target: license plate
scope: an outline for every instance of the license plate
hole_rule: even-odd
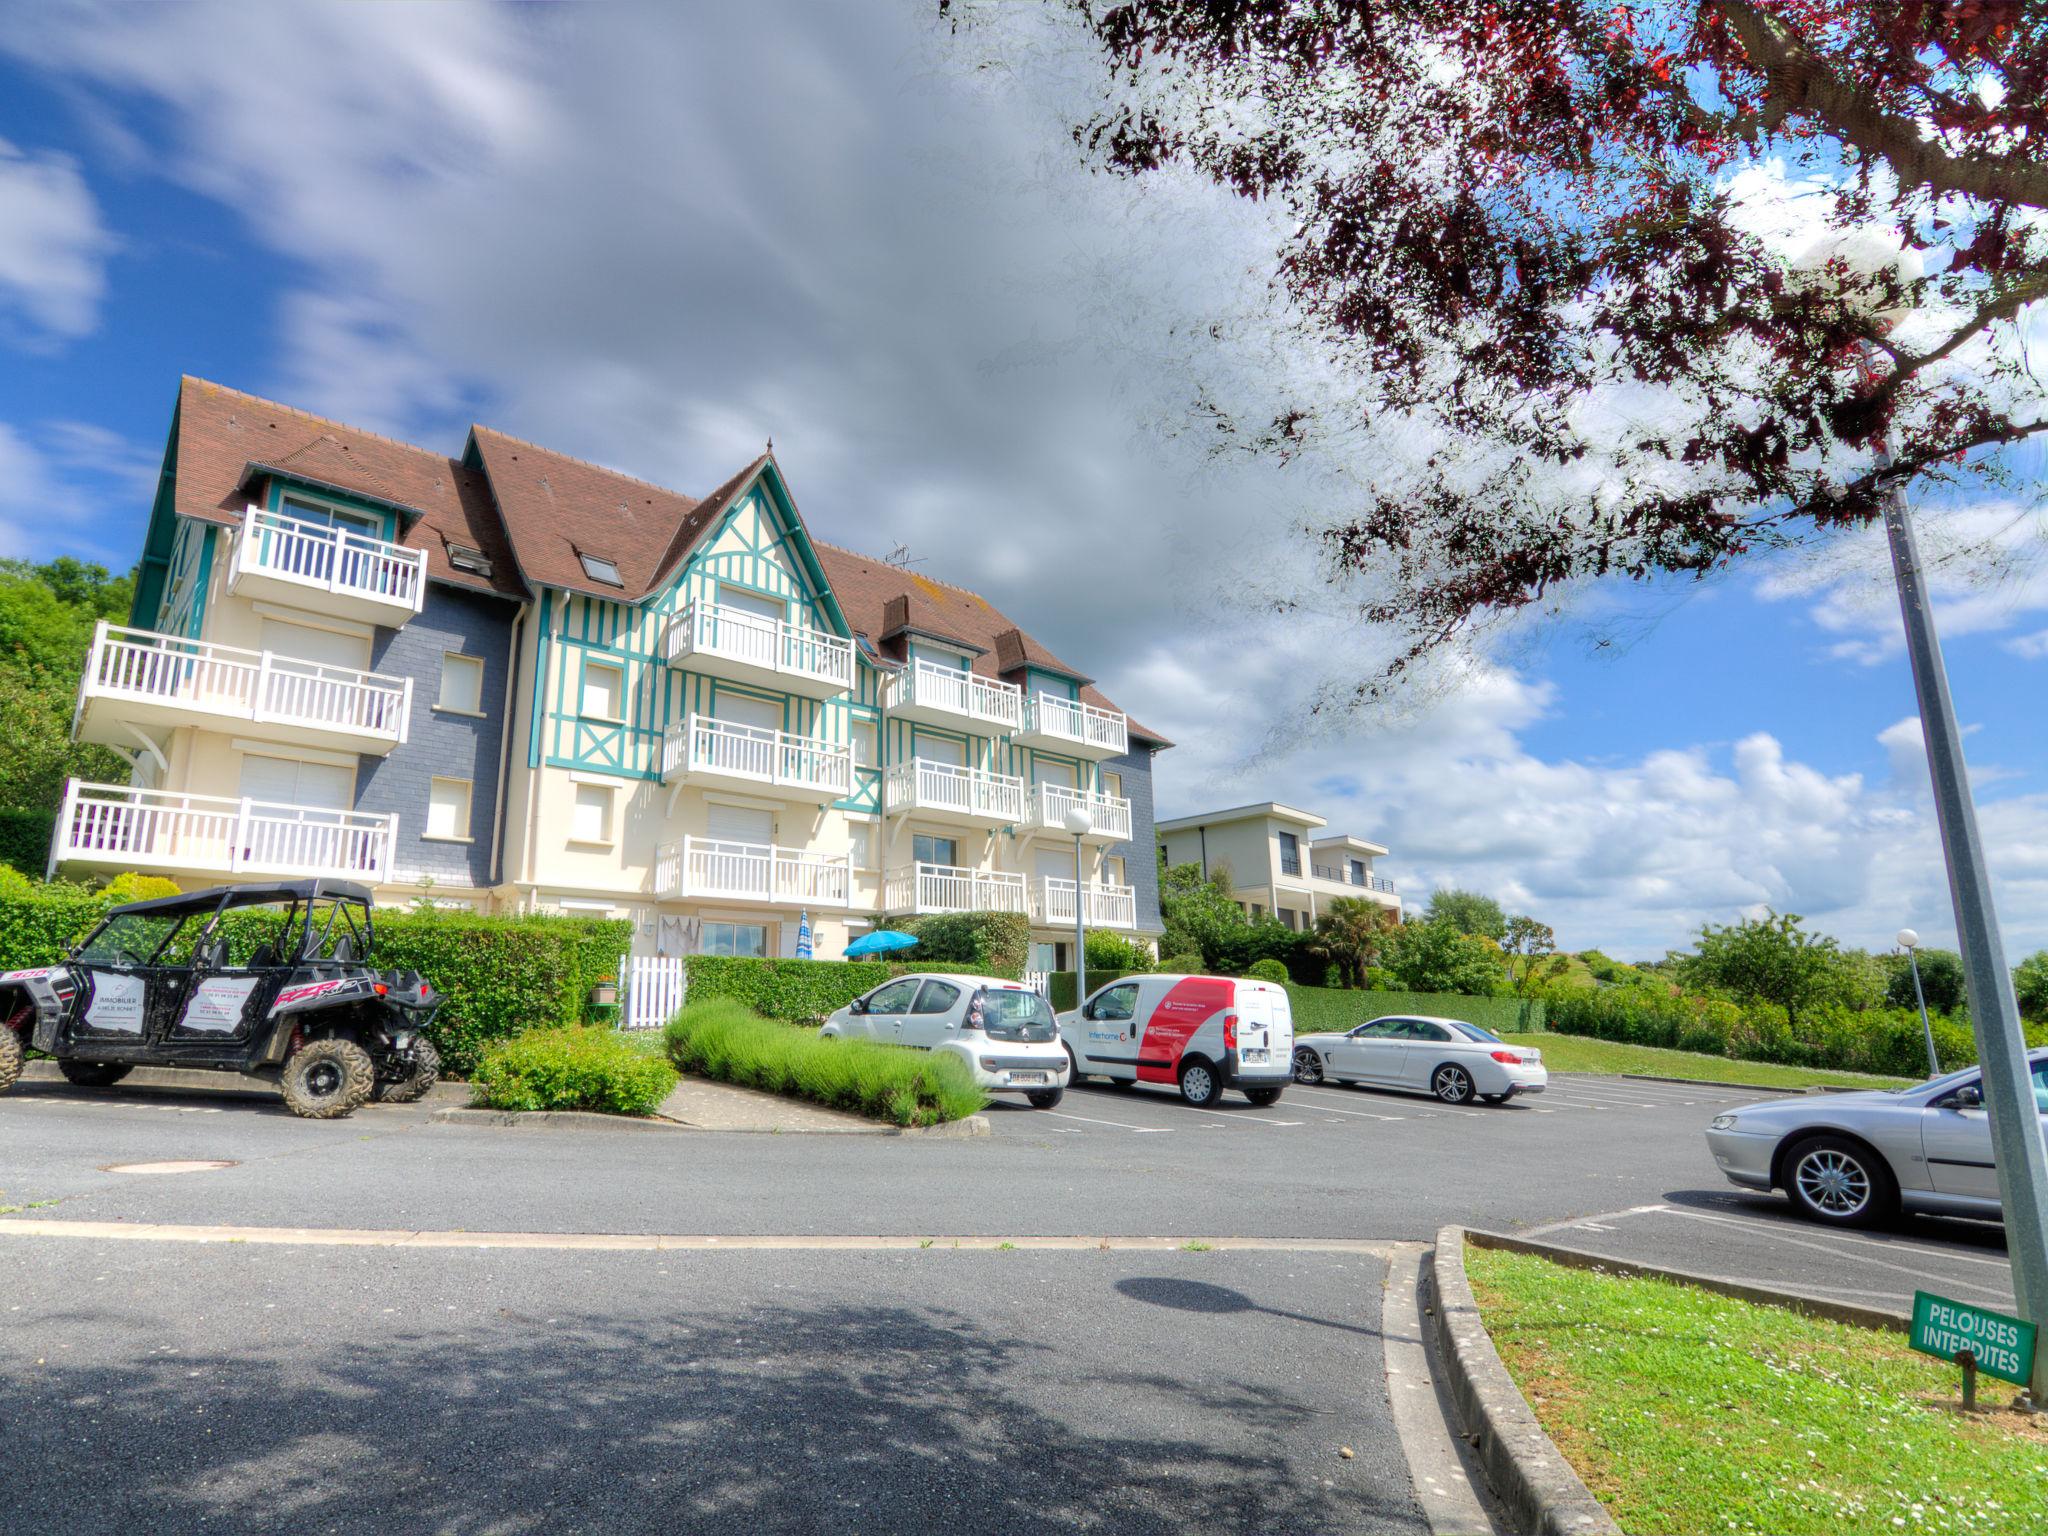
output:
[[[1266,1048],[1248,1048],[1241,1053],[1241,1060],[1247,1063],[1263,1063],[1267,1061],[1269,1053]]]
[[[1012,1083],[1044,1083],[1047,1079],[1047,1074],[1039,1071],[1013,1071],[1010,1075]]]

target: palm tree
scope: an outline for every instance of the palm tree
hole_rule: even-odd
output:
[[[1376,963],[1388,936],[1399,923],[1398,915],[1380,903],[1358,897],[1340,897],[1332,899],[1316,920],[1314,938],[1309,947],[1311,953],[1336,965],[1344,986],[1363,987],[1366,970]]]

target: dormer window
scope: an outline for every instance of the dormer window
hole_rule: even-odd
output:
[[[471,546],[450,543],[447,548],[450,564],[456,569],[486,577],[492,575],[492,562],[480,549]]]
[[[592,580],[615,587],[623,587],[623,578],[614,560],[578,549],[578,557],[587,576]]]

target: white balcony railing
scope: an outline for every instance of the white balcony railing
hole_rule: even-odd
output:
[[[1369,873],[1355,874],[1343,866],[1312,864],[1312,873],[1315,878],[1322,881],[1385,893],[1392,893],[1396,887],[1390,879]]]
[[[844,908],[852,904],[853,875],[851,856],[825,856],[773,845],[726,841],[688,836],[656,848],[654,868],[655,893],[661,897],[716,898],[777,904]]]
[[[1030,895],[1030,916],[1035,923],[1058,927],[1071,926],[1076,920],[1076,891],[1082,890],[1083,916],[1087,926],[1130,928],[1136,925],[1135,891],[1133,887],[1092,882],[1080,887],[1075,880],[1040,876],[1032,884]]]
[[[841,799],[851,794],[853,785],[852,747],[692,713],[684,723],[668,727],[663,744],[663,778],[705,774],[739,778]]]
[[[1041,692],[1025,701],[1022,731],[1113,755],[1122,755],[1128,751],[1127,717],[1120,712]]]
[[[54,838],[52,863],[78,862],[141,869],[178,869],[203,873],[343,876],[373,883],[390,880],[398,816],[73,781],[68,783]]]
[[[896,710],[913,708],[953,715],[1015,731],[1022,722],[1022,689],[1016,685],[983,677],[961,668],[947,667],[919,659],[889,680],[887,707]]]
[[[1132,834],[1132,808],[1129,799],[1054,784],[1041,783],[1033,787],[1030,798],[1027,821],[1034,828],[1064,833],[1066,813],[1076,807],[1086,810],[1093,824],[1092,837],[1113,841],[1128,841]]]
[[[843,690],[853,687],[854,653],[852,642],[807,626],[712,602],[691,602],[667,623],[664,644],[667,661],[686,666],[694,659],[707,658]]]
[[[178,711],[188,710],[268,724],[301,726],[402,744],[409,724],[412,679],[116,626],[100,621],[81,687],[84,699],[122,699]]]
[[[1027,909],[1026,883],[1023,874],[976,870],[959,867],[919,863],[889,873],[885,882],[884,909],[893,913],[927,914],[984,911],[1024,913]]]
[[[926,811],[1015,824],[1023,818],[1025,801],[1022,778],[918,758],[891,765],[884,778],[884,801],[886,813]]]
[[[425,581],[425,551],[335,528],[316,525],[249,506],[229,566],[231,587],[247,576],[258,576],[415,613],[422,609]]]

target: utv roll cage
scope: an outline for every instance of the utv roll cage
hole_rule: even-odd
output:
[[[113,907],[72,951],[82,955],[115,920],[139,916],[176,917],[148,956],[135,957],[143,964],[155,966],[192,917],[203,915],[203,921],[189,948],[194,953],[214,941],[224,915],[240,908],[285,904],[284,916],[268,964],[293,965],[312,960],[366,963],[371,957],[374,938],[371,889],[357,882],[320,878],[273,881],[144,900]]]

